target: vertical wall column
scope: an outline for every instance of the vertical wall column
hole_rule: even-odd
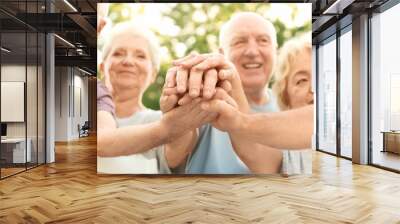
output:
[[[368,19],[368,15],[364,14],[352,20],[353,21],[352,28],[353,29],[352,40],[352,71],[353,75],[352,82],[352,93],[353,97],[352,104],[352,159],[354,163],[361,164],[368,164],[368,88]]]
[[[55,61],[54,46],[55,48],[54,39],[54,34],[47,34],[46,37],[46,163],[50,163],[55,161],[55,148],[54,144],[55,126],[55,74],[54,69]]]
[[[55,127],[55,43],[54,36],[51,32],[46,35],[46,73],[45,71],[46,77],[46,163],[50,163],[55,162],[55,147],[54,143]],[[46,12],[54,12],[54,7],[51,1],[46,1]]]
[[[56,127],[55,134],[55,141],[67,141],[71,138],[69,136],[70,130],[70,125],[71,110],[70,106],[71,100],[71,86],[72,80],[71,82],[72,71],[71,73],[72,68],[68,67],[56,67],[55,70],[56,74],[55,81],[55,129]]]

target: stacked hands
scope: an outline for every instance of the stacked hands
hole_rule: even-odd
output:
[[[222,54],[214,53],[210,54],[192,54],[181,59],[173,61],[173,67],[168,70],[160,101],[160,108],[164,115],[162,121],[167,123],[167,127],[173,127],[170,134],[171,138],[180,136],[182,132],[195,129],[206,123],[210,123],[215,127],[223,131],[229,131],[233,129],[237,126],[233,119],[238,112],[240,108],[233,94],[237,86],[232,83],[240,83],[240,79],[234,65],[226,59]]]

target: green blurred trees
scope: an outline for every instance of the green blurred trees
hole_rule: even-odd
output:
[[[252,11],[264,16],[268,14],[268,10],[270,10],[270,4],[262,3],[248,3],[244,4],[224,3],[210,3],[204,4],[198,3],[188,4],[190,3],[178,4],[171,3],[171,7],[163,12],[163,19],[169,19],[173,21],[173,24],[179,27],[179,34],[175,36],[161,35],[159,30],[152,29],[159,38],[161,46],[168,50],[170,60],[181,57],[188,54],[193,51],[204,53],[215,51],[218,49],[218,34],[222,24],[228,20],[232,14],[242,11]],[[161,68],[155,81],[145,92],[142,101],[146,107],[157,110],[159,109],[159,99],[166,72],[170,65],[170,61],[162,61]],[[299,27],[289,28],[286,26],[284,21],[279,20],[271,21],[275,26],[277,33],[277,39],[279,47],[288,39],[300,33],[310,31],[311,29],[311,20]],[[145,6],[143,5],[136,12],[130,7],[126,7],[126,3],[117,3],[111,4],[109,18],[115,23],[113,24],[131,19],[133,13],[142,13]],[[295,19],[298,13],[298,8],[292,4],[288,4],[292,9],[292,18]]]

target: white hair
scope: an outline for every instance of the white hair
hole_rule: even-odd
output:
[[[105,42],[102,50],[103,62],[107,58],[111,50],[114,43],[118,36],[126,34],[129,34],[133,36],[137,36],[143,38],[148,42],[149,50],[150,55],[153,67],[156,73],[159,71],[160,65],[160,55],[159,51],[160,47],[159,43],[156,37],[152,31],[134,22],[130,21],[128,22],[124,22],[116,24],[110,31],[105,38]]]
[[[288,82],[293,63],[294,63],[301,51],[306,50],[312,53],[311,32],[307,32],[299,36],[297,36],[285,42],[279,51],[278,61],[277,64],[277,68],[274,74],[275,80],[274,84],[273,89],[277,97],[278,104],[283,111],[289,109],[289,101],[290,103],[289,97],[287,94]]]
[[[229,20],[225,23],[222,26],[219,33],[219,47],[226,51],[228,50],[229,42],[228,35],[231,31],[233,22],[237,20],[240,20],[240,17],[247,16],[254,16],[260,19],[261,20],[265,21],[266,26],[272,31],[271,37],[273,42],[276,47],[277,45],[276,32],[275,28],[271,22],[267,19],[260,15],[254,12],[238,12],[231,16]],[[248,25],[251,26],[251,24]]]

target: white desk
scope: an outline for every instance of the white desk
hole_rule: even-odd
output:
[[[25,138],[7,138],[5,139],[1,139],[2,148],[2,152],[5,145],[7,147],[7,151],[9,146],[13,146],[12,151],[12,163],[20,163],[31,162],[31,145],[32,143],[30,138],[27,138],[27,146],[26,155],[25,152]],[[28,159],[27,160],[27,161],[24,160]]]

